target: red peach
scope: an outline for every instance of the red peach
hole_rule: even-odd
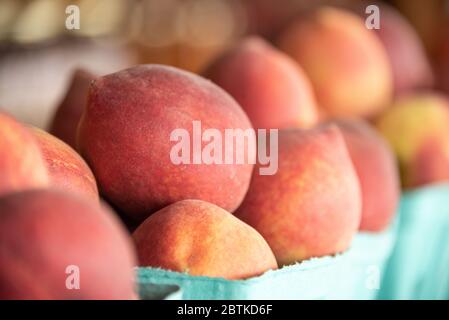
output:
[[[76,138],[78,125],[87,103],[87,95],[90,84],[95,78],[95,76],[86,70],[78,69],[73,74],[70,85],[65,96],[57,109],[51,124],[50,127],[50,133],[59,138],[73,148],[76,149]]]
[[[432,69],[422,42],[416,31],[406,18],[397,10],[392,6],[382,3],[363,1],[347,7],[353,10],[357,13],[365,20],[367,16],[366,9],[368,5],[374,4],[379,8],[380,18],[380,29],[373,29],[384,46],[386,50],[392,71],[393,79],[394,92],[396,96],[418,89],[429,88],[433,85],[434,79]]]
[[[381,14],[381,27],[376,32],[385,47],[390,63],[392,70],[394,90],[396,95],[402,94],[408,92],[418,89],[429,88],[433,85],[433,73],[421,40],[414,29],[402,15],[392,7],[385,5],[380,6]]]
[[[442,30],[442,26],[447,19],[446,10],[446,5],[445,1],[439,0],[427,0],[423,6],[423,1],[419,0],[392,0],[393,5],[403,14],[415,29],[422,40],[427,51],[432,55],[439,42]]]
[[[170,156],[174,144],[170,139],[174,130],[183,130],[188,133],[189,137],[193,136],[193,121],[198,121],[204,130],[210,128],[217,129],[223,137],[225,129],[251,130],[252,126],[245,113],[232,97],[211,82],[191,73],[171,67],[159,65],[141,65],[99,78],[93,82],[89,94],[88,105],[80,123],[79,132],[79,141],[80,151],[96,176],[102,195],[122,211],[139,222],[153,212],[167,205],[183,199],[200,199],[216,204],[229,211],[234,211],[241,202],[248,188],[253,166],[247,161],[242,164],[224,164],[219,163],[205,164],[174,163]],[[254,144],[248,152],[255,150]]]
[[[367,231],[380,231],[388,226],[395,214],[400,196],[400,182],[398,170],[395,157],[387,142],[367,123],[353,119],[340,119],[333,122],[338,126],[342,133],[361,185],[362,203],[362,215],[361,219],[360,230]]]
[[[122,227],[110,211],[82,198],[59,191],[45,189],[11,194],[0,198],[0,299],[135,299],[133,278],[136,261],[131,241]]]
[[[49,173],[51,186],[62,189],[68,192],[75,192],[87,198],[98,202],[99,198],[95,177],[90,169],[83,159],[68,145],[54,136],[44,131],[34,127],[28,128],[34,136],[39,146],[44,158]]]
[[[408,181],[412,187],[415,187],[428,184],[442,182],[440,183],[449,182],[449,142],[446,137],[446,140],[432,139],[429,140],[418,149],[416,155],[409,166],[416,169],[409,171]]]
[[[336,254],[345,251],[349,246],[354,235],[357,231],[360,223],[361,209],[361,199],[359,182],[341,133],[336,126],[327,126],[307,131],[296,129],[279,131],[278,170],[275,175],[259,175],[258,170],[259,164],[256,165],[249,190],[242,204],[235,213],[236,216],[255,228],[267,241],[274,253],[279,265],[286,265],[314,257]]]
[[[260,38],[250,37],[210,65],[204,74],[234,97],[244,109],[255,128],[273,128],[310,127],[318,121],[318,113],[314,95],[310,82],[299,65],[295,61]]]

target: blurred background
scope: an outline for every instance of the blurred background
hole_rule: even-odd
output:
[[[0,108],[7,111],[21,120],[45,128],[66,91],[75,68],[83,68],[97,75],[113,72],[138,63],[163,63],[198,72],[218,55],[245,35],[258,34],[269,40],[274,40],[282,28],[306,9],[323,4],[346,6],[368,5],[373,2],[339,0],[162,0],[0,0]],[[416,1],[396,0],[388,2],[397,8],[412,25],[421,39],[429,59],[434,67],[438,68],[437,58],[446,42],[445,37],[447,21],[448,2],[442,0]],[[77,5],[80,11],[80,29],[68,30],[65,24],[70,12],[65,12],[68,5]]]

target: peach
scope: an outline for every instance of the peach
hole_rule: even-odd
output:
[[[304,69],[310,79],[315,90],[318,103],[322,109],[324,116],[351,116],[370,117],[379,113],[389,104],[392,94],[392,75],[386,51],[377,36],[366,28],[363,20],[354,13],[341,9],[324,6],[311,11],[292,22],[280,35],[278,41],[279,47],[294,58]]]
[[[133,234],[141,266],[148,266],[182,272],[186,272],[191,275],[215,277],[220,277],[228,279],[242,279],[259,275],[270,269],[277,269],[276,259],[267,243],[258,232],[223,209],[215,205],[199,200],[183,200],[164,208],[147,218],[137,229]]]
[[[342,133],[346,143],[351,158],[360,181],[362,200],[362,212],[360,230],[377,232],[383,230],[388,226],[395,214],[397,207],[400,194],[400,186],[399,175],[394,155],[389,145],[377,131],[365,122],[353,119],[339,119],[333,122],[338,126]]]
[[[394,7],[384,3],[376,2],[363,1],[350,4],[346,7],[358,13],[363,19],[367,18],[366,8],[370,5],[375,5],[379,8],[380,18],[380,28],[371,30],[375,32],[386,50],[392,71],[394,91],[395,96],[401,95],[418,89],[429,88],[433,86],[434,82],[434,75],[423,44],[421,39],[414,28],[406,18]]]
[[[3,113],[0,113],[0,194],[35,188],[46,188],[49,184],[49,179],[47,170],[39,148],[31,134],[20,124],[11,117]]]
[[[418,35],[414,29],[410,24],[397,10],[390,6],[384,4],[380,5],[381,22],[380,29],[374,29],[385,48],[389,59],[392,70],[395,96],[418,89],[427,88],[433,86],[433,73],[423,45]],[[363,17],[367,17],[365,13]]]
[[[446,137],[446,140],[440,140],[436,139],[427,143],[422,146],[416,155],[410,166],[415,169],[408,174],[406,180],[410,186],[418,186],[435,183],[449,183],[449,172],[448,168],[449,162],[449,144]]]
[[[398,159],[401,171],[403,187],[410,188],[437,182],[449,181],[449,101],[447,97],[436,93],[429,92],[427,93],[417,93],[399,98],[388,111],[378,119],[377,124],[380,131],[390,143]]]
[[[83,199],[58,190],[45,189],[47,190],[33,190],[6,195],[0,199],[0,299],[131,299],[136,298],[133,281],[134,273],[133,268],[136,264],[135,254],[129,237],[110,211]]]
[[[59,138],[73,148],[76,149],[76,135],[79,122],[85,108],[87,101],[87,95],[90,83],[95,79],[94,75],[87,71],[82,69],[77,69],[73,74],[72,79],[66,94],[57,109],[50,126],[50,133]]]
[[[309,127],[315,124],[318,119],[317,108],[312,88],[310,82],[299,65],[289,57],[276,49],[262,39],[254,36],[243,41],[232,50],[224,55],[212,64],[203,74],[231,94],[243,108],[255,128],[274,128]]]
[[[249,161],[231,164],[219,163],[206,164],[202,163],[175,163],[171,157],[172,148],[176,145],[171,139],[173,132],[181,130],[192,138],[193,134],[193,122],[198,121],[204,130],[211,128],[218,130],[222,135],[225,129],[251,130],[252,126],[246,115],[238,104],[223,90],[211,82],[191,73],[171,67],[159,65],[141,65],[99,78],[93,82],[90,89],[87,108],[81,120],[79,130],[79,145],[81,153],[94,172],[101,192],[105,198],[136,221],[142,221],[152,212],[177,201],[190,198],[203,200],[216,204],[229,211],[235,210],[241,202],[248,188],[253,166]],[[199,154],[194,149],[191,154],[195,157]],[[235,149],[224,151],[230,153]]]
[[[432,55],[437,46],[441,36],[442,26],[447,19],[446,10],[446,5],[445,1],[439,0],[427,0],[424,5],[422,0],[392,0],[393,5],[399,9],[413,26],[419,35],[423,42],[427,51]]]
[[[291,129],[279,131],[278,158],[278,172],[273,175],[259,175],[256,164],[249,190],[242,204],[234,214],[260,232],[273,250],[279,265],[286,265],[311,258],[340,253],[347,249],[360,224],[361,212],[361,199],[359,182],[341,133],[336,126],[325,126],[310,130]]]
[[[49,173],[51,187],[60,188],[68,192],[75,192],[87,198],[99,202],[99,197],[95,177],[90,169],[83,159],[68,145],[54,136],[40,129],[33,127],[28,128],[34,136],[39,146],[46,164]]]

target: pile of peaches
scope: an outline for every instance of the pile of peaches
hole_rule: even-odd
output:
[[[386,6],[381,30],[368,30],[358,14],[342,9],[322,7],[303,15],[286,28],[273,45],[257,37],[243,39],[208,66],[201,75],[162,65],[141,65],[100,77],[77,70],[67,94],[56,113],[49,133],[21,123],[7,114],[0,114],[0,298],[63,299],[136,299],[134,266],[154,267],[196,275],[234,279],[244,279],[312,258],[343,253],[351,247],[351,241],[358,231],[377,233],[386,230],[394,217],[402,187],[410,188],[449,178],[449,102],[444,95],[420,89],[431,87],[434,79],[423,49],[414,31],[397,13]],[[174,164],[170,158],[170,133],[179,127],[192,132],[192,121],[201,121],[203,129],[278,129],[278,171],[272,175],[260,175],[259,164]],[[79,270],[79,284],[75,289],[67,284],[69,266]]]

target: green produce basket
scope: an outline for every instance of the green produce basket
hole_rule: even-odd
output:
[[[449,184],[440,184],[407,192],[402,198],[399,213],[399,223],[396,243],[391,256],[387,264],[385,274],[379,296],[380,299],[449,299]]]
[[[152,268],[137,268],[138,276],[139,294],[142,299],[148,299],[161,298],[166,292],[166,299],[294,299],[373,299],[378,293],[384,265],[394,244],[395,233],[396,229],[394,223],[387,231],[377,234],[370,234],[360,233],[354,239],[351,249],[343,254],[312,259],[274,271],[269,271],[260,276],[244,280],[227,280],[219,278],[192,276],[182,273]]]

